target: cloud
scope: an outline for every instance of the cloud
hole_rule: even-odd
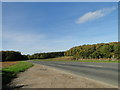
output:
[[[47,36],[40,34],[42,35],[38,34],[40,35],[36,34],[28,33],[16,32],[12,33],[14,32],[3,32],[2,38],[4,39],[2,40],[6,40],[12,42],[22,43],[35,42],[46,37]]]
[[[38,44],[39,42],[40,44],[39,43],[39,47],[43,46],[42,43],[40,43],[40,42],[46,38],[47,36],[43,34],[37,34],[26,32],[28,33],[22,32],[17,32],[19,31],[15,32],[11,32],[9,31],[5,32],[5,30],[2,35],[2,39],[3,49],[8,50],[21,50],[22,51],[27,50],[31,50],[32,49],[33,51],[32,47],[35,46],[36,47],[37,46],[38,48]]]
[[[27,32],[27,33],[19,31],[15,31],[9,30],[9,31],[4,30],[2,36],[3,51],[4,50],[13,50],[22,52],[22,54],[30,54],[43,52],[58,51],[63,51],[67,48],[64,48],[68,46],[65,44],[69,44],[70,43],[72,39],[71,39],[68,37],[59,38],[55,38],[53,39],[49,38],[49,35],[40,33],[39,34],[35,33]]]
[[[98,10],[97,10],[93,12],[89,12],[85,14],[77,19],[76,23],[80,24],[85,23],[89,21],[91,21],[105,16],[115,10],[117,7],[113,7],[109,8],[105,8]]]

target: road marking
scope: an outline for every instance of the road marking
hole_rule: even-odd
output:
[[[97,67],[102,67],[104,66],[92,65],[84,65],[86,66]]]
[[[63,63],[61,64],[65,64],[67,63]]]

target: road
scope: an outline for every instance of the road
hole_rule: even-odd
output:
[[[75,74],[88,78],[103,82],[109,84],[116,86],[118,86],[118,64],[116,63],[103,63],[87,62],[71,62],[55,61],[28,61],[30,62],[44,65],[49,66],[60,69],[61,70],[62,70]]]

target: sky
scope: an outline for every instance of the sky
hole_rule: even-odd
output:
[[[105,43],[118,41],[118,7],[118,3],[116,2],[86,2],[78,2],[80,3],[74,2],[23,2],[8,2],[3,2],[2,5],[2,50],[10,50],[19,51],[23,54],[29,54],[45,52],[49,52],[64,51],[76,46],[87,44]]]

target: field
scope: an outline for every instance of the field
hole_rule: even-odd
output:
[[[18,63],[18,61],[8,61],[6,62],[0,62],[0,68],[3,68],[11,66]]]
[[[72,59],[74,58],[70,56],[67,56],[63,57],[54,58],[46,59],[34,59],[32,60],[39,61],[62,61],[75,62],[103,62],[106,63],[104,62],[109,63],[118,63],[119,61],[120,60],[115,60],[101,59],[86,59],[78,60]]]

